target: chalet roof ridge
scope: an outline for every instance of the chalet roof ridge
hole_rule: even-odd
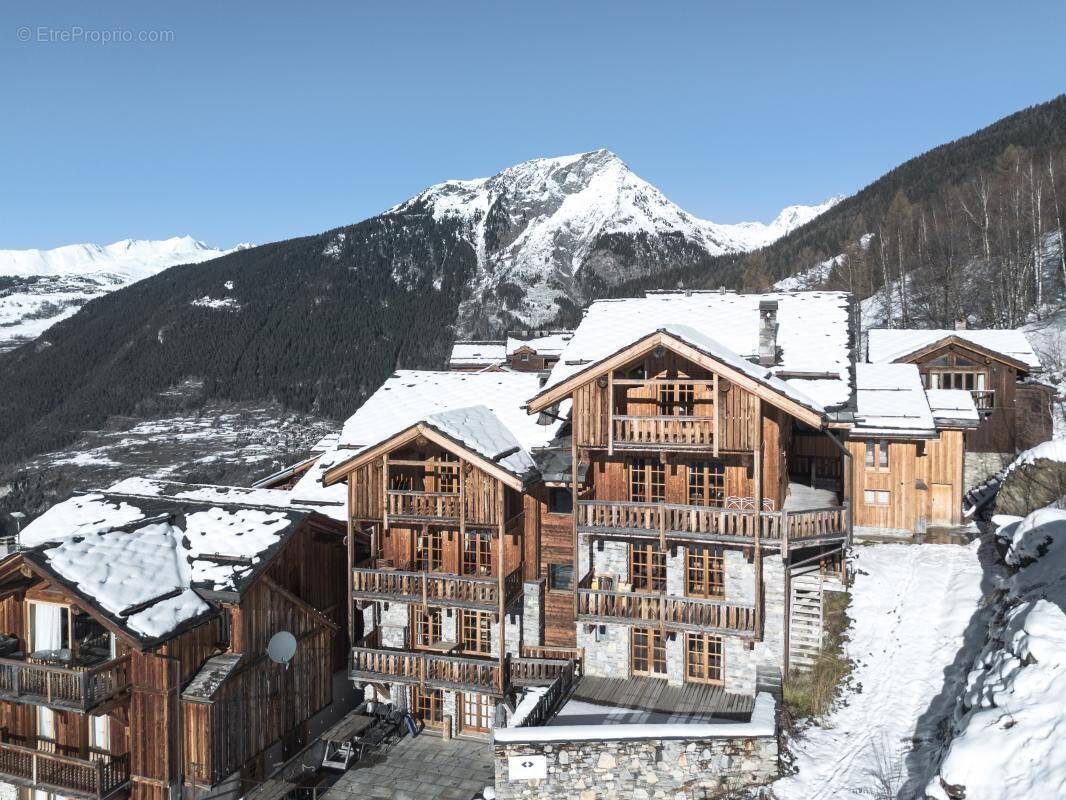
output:
[[[1002,360],[1020,367],[1027,372],[1038,372],[1042,370],[1042,364],[1024,330],[1016,328],[972,328],[954,329],[932,328],[896,328],[876,327],[867,329],[867,358],[870,363],[891,363],[927,350],[933,350],[954,339],[963,345],[997,356]]]

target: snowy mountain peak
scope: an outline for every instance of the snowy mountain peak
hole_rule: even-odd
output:
[[[553,318],[563,298],[583,300],[584,288],[598,283],[614,284],[656,271],[698,253],[712,256],[760,249],[822,213],[840,199],[834,198],[816,206],[789,206],[769,225],[760,222],[721,224],[697,218],[670,201],[660,190],[638,176],[612,151],[603,149],[566,156],[534,159],[507,168],[488,178],[442,181],[386,212],[401,215],[431,215],[435,220],[457,222],[477,255],[477,271],[461,316],[476,307],[501,326],[514,322],[536,325]],[[517,288],[524,297],[517,303],[493,297],[501,292],[513,296]],[[405,281],[403,274],[394,274],[396,280]],[[618,247],[631,252],[624,257]]]

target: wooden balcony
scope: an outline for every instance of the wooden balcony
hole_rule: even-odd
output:
[[[466,576],[368,567],[364,565],[353,569],[352,594],[356,599],[418,603],[427,605],[466,608],[489,611],[499,611],[500,583],[497,577]],[[504,577],[504,607],[507,608],[522,595],[523,587],[520,566]]]
[[[573,675],[581,675],[581,661],[573,658],[541,658],[524,656],[519,658],[513,658],[509,660],[509,675],[512,685],[529,686],[540,686],[550,684],[561,675],[568,675],[572,681]]]
[[[971,393],[975,406],[979,410],[992,410],[995,406],[995,390],[989,390],[972,390]]]
[[[387,515],[390,520],[403,521],[421,521],[458,522],[460,515],[460,507],[462,496],[456,492],[447,493],[398,490],[389,490],[386,495],[387,503]]]
[[[505,673],[498,659],[418,651],[383,648],[376,645],[375,636],[370,636],[352,648],[350,678],[357,681],[374,682],[403,683],[500,695],[505,691]]]
[[[58,709],[88,712],[128,690],[130,686],[130,657],[125,655],[91,667],[65,667],[42,664],[19,658],[0,658],[0,700],[46,706]]]
[[[614,415],[611,420],[614,449],[710,449],[714,447],[715,421],[714,416],[638,416]]]
[[[674,540],[748,544],[753,543],[757,533],[763,546],[786,551],[792,546],[842,540],[847,535],[849,523],[847,507],[831,507],[790,511],[756,510],[753,502],[751,508],[729,508],[658,503],[640,503],[619,501],[581,500],[576,503],[578,531],[596,533],[617,533],[630,536],[655,537]]]
[[[663,593],[631,592],[589,588],[591,576],[586,576],[579,585],[577,596],[577,618],[579,622],[604,622],[645,627],[660,627],[668,630],[708,632],[749,638],[758,635],[758,617],[755,605],[728,603],[720,600],[671,596]]]
[[[54,795],[102,800],[120,792],[130,783],[129,754],[117,755],[90,747],[85,758],[74,748],[61,747],[51,740],[13,736],[4,729],[0,734],[0,779],[9,783]]]

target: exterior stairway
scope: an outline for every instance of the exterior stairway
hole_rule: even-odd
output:
[[[805,671],[811,667],[822,645],[823,635],[823,611],[822,607],[823,581],[818,564],[793,569],[791,576],[791,588],[789,630],[789,666],[791,670]]]

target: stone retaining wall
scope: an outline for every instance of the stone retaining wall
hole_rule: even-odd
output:
[[[496,742],[493,746],[496,775],[496,794],[499,800],[531,800],[563,798],[578,800],[703,800],[724,792],[771,781],[778,774],[778,744],[775,736],[686,739],[626,739],[605,741],[549,742]],[[508,771],[513,757],[527,764],[539,763],[539,756],[546,761],[546,779],[512,780]]]

